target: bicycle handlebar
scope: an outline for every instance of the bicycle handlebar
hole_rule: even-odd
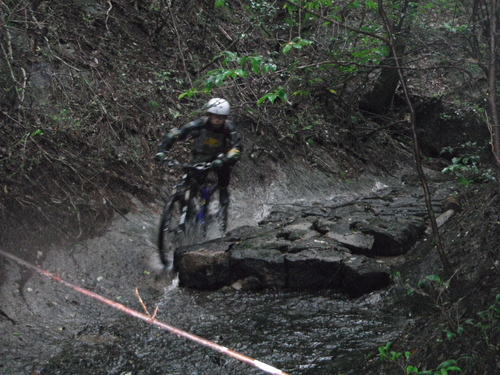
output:
[[[185,170],[191,170],[204,171],[210,169],[211,169],[211,163],[209,162],[204,162],[192,164],[188,163],[181,163],[175,159],[171,158],[167,158],[163,160],[163,164],[167,164],[167,166]]]

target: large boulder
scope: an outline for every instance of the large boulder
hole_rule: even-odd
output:
[[[355,222],[351,224],[350,228],[354,231],[367,235],[373,238],[373,242],[370,251],[364,252],[360,252],[372,256],[382,255],[387,256],[401,255],[407,252],[415,243],[417,239],[426,229],[426,225],[423,220],[415,219],[410,220],[397,218],[390,220],[383,220],[378,218],[367,222]]]
[[[265,288],[271,288],[280,289],[286,286],[286,277],[285,258],[283,253],[276,249],[248,248],[236,248],[230,252],[230,261],[233,279],[228,281],[228,283],[237,280],[246,279],[250,277],[254,277],[259,281],[259,285]]]
[[[220,241],[205,244],[177,249],[174,258],[174,265],[178,270],[180,286],[183,286],[198,289],[216,289],[225,286],[231,278],[231,272],[229,264],[229,257],[226,244]]]

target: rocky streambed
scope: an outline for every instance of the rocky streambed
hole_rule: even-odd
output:
[[[234,225],[226,237],[177,249],[173,260],[179,272],[165,273],[151,260],[155,258],[154,236],[159,215],[158,207],[147,207],[137,202],[135,211],[117,219],[104,235],[69,248],[56,247],[36,253],[36,264],[73,283],[139,311],[147,306],[151,312],[158,308],[157,319],[294,374],[358,374],[368,367],[378,347],[400,336],[413,322],[404,307],[392,308],[391,280],[392,264],[413,248],[414,244],[426,239],[426,207],[419,185],[398,183],[389,187],[380,184],[352,200],[339,197],[266,206],[266,212],[256,225]],[[136,320],[109,307],[48,280],[10,260],[1,259],[3,282],[0,289],[0,374],[12,375],[29,374],[176,374],[261,374],[259,370]],[[436,212],[442,211],[444,200],[455,192],[455,183],[437,182],[430,185]],[[439,267],[434,256],[425,271]]]

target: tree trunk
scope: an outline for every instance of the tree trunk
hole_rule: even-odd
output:
[[[368,114],[381,115],[387,114],[390,108],[396,91],[400,82],[400,78],[397,67],[402,65],[401,60],[397,61],[395,59],[401,59],[405,49],[404,39],[405,37],[402,32],[407,12],[408,7],[417,2],[414,0],[406,0],[402,3],[401,12],[401,16],[398,21],[391,25],[387,25],[390,29],[391,34],[394,36],[394,46],[391,47],[390,57],[382,61],[380,65],[382,69],[380,74],[372,90],[362,100],[360,104],[360,109]],[[407,35],[410,29],[408,26],[404,33]],[[396,4],[399,0],[393,0],[392,3]]]
[[[496,167],[498,190],[500,194],[500,122],[498,110],[496,82],[496,50],[498,47],[497,25],[498,21],[498,15],[497,0],[490,0],[491,11],[490,20],[490,36],[489,34],[490,59],[488,69],[488,84],[489,88],[488,103],[489,103],[491,119],[488,125],[490,129],[491,135],[492,149]]]
[[[381,72],[371,91],[363,98],[360,104],[360,109],[370,115],[377,115],[379,116],[387,114],[391,106],[393,99],[395,93],[400,81],[395,61],[394,56],[388,58],[383,60],[380,65],[382,66]],[[398,47],[398,55],[400,56],[404,46],[400,45]]]

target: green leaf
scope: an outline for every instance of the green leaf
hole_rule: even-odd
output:
[[[259,57],[253,57],[251,60],[252,65],[252,69],[254,73],[258,74],[260,72],[262,64],[263,64],[263,59]]]
[[[273,62],[269,62],[261,66],[262,73],[265,74],[269,73],[270,72],[274,72],[278,69],[277,68],[276,64],[272,63]]]
[[[222,60],[222,64],[226,65],[230,62],[238,61],[239,59],[238,54],[234,52],[228,51],[224,51],[219,55],[220,57],[224,56],[224,59]]]
[[[455,337],[456,337],[456,334],[453,332],[449,330],[445,330],[444,332],[446,333],[446,336],[448,340],[450,340]]]
[[[309,40],[300,38],[301,37],[297,37],[292,40],[293,41],[288,42],[282,50],[283,54],[286,54],[291,48],[302,49],[302,47],[312,44],[313,42]]]
[[[273,98],[272,99],[272,94],[268,93],[263,96],[257,101],[257,105],[260,106],[265,100],[269,100],[271,103],[274,102],[275,97]]]
[[[375,1],[369,0],[367,0],[366,3],[366,8],[369,10],[378,10],[378,5]]]
[[[442,362],[437,368],[438,371],[442,371],[440,373],[444,374],[448,374],[448,371],[461,371],[461,367],[460,369],[457,365],[456,367],[457,361],[455,360],[449,360]]]
[[[437,283],[441,284],[441,280],[439,276],[437,275],[430,275],[426,277],[428,280],[437,282]]]
[[[288,102],[287,94],[286,93],[283,87],[279,86],[281,87],[279,87],[273,91],[266,94],[257,101],[257,105],[261,105],[264,101],[268,100],[269,102],[274,103],[277,98],[281,99],[284,102]]]
[[[464,178],[466,177],[464,177],[460,175],[458,176],[459,182],[462,186],[466,187],[472,183],[474,181]]]
[[[293,46],[293,44],[294,43],[290,42],[286,44],[282,51],[283,53],[284,54],[285,54],[290,51]]]
[[[187,96],[189,98],[193,97],[196,94],[200,92],[196,89],[191,89],[193,90],[190,90],[181,94],[178,96],[178,100],[180,100]]]
[[[390,359],[394,361],[395,360],[401,357],[403,353],[392,351],[389,353],[391,354]]]
[[[247,77],[248,75],[248,71],[247,71],[243,69],[236,69],[235,71],[234,69],[234,74],[239,77]]]
[[[227,6],[226,1],[224,0],[216,0],[214,3],[214,7],[215,9],[221,7]]]

